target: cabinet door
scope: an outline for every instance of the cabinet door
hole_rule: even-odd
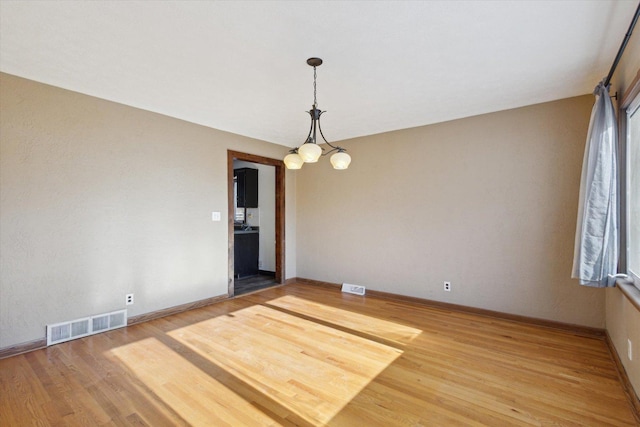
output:
[[[247,234],[236,234],[234,237],[234,274],[236,278],[241,278],[258,274],[259,272],[258,264],[259,252],[259,233],[249,233]]]
[[[254,208],[258,208],[258,170],[249,168],[234,169],[234,175],[237,179],[237,207]]]
[[[246,203],[245,198],[246,175],[243,170],[234,170],[234,176],[236,177],[237,187],[236,195],[237,199],[237,207],[241,207],[244,208]]]
[[[245,169],[245,190],[244,199],[245,207],[250,208],[258,208],[258,169]]]

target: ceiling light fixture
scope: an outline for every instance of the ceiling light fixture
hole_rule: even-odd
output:
[[[311,110],[307,112],[311,115],[311,124],[309,133],[304,144],[291,150],[288,155],[284,157],[284,163],[288,169],[300,169],[304,163],[316,163],[321,156],[325,156],[329,154],[334,153],[331,157],[330,161],[334,169],[341,170],[347,169],[351,161],[351,158],[344,148],[333,145],[326,140],[322,132],[320,122],[320,118],[324,111],[317,109],[316,88],[316,81],[317,77],[316,68],[324,62],[319,58],[309,58],[306,63],[314,68],[314,102]],[[325,149],[319,146],[317,142],[317,132],[319,132],[322,139],[331,149],[325,152]]]

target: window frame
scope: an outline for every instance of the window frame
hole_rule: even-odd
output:
[[[620,152],[623,161],[620,162],[620,176],[621,190],[619,194],[623,196],[621,199],[622,208],[620,211],[623,216],[620,223],[623,228],[620,241],[620,267],[619,271],[623,271],[629,276],[629,280],[636,288],[640,289],[640,271],[636,272],[632,272],[629,267],[629,260],[631,248],[630,241],[630,225],[631,217],[630,213],[631,209],[630,203],[631,195],[631,158],[630,127],[628,126],[629,118],[636,115],[640,118],[640,71],[639,69],[637,75],[623,96],[619,106],[620,127],[619,140],[621,145]]]

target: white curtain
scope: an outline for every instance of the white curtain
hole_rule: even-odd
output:
[[[617,272],[619,231],[618,216],[617,175],[617,129],[615,113],[608,89],[602,81],[594,91],[596,99],[592,112],[587,138],[582,170],[572,277],[578,279],[581,285],[600,287],[614,286],[615,281],[613,277]]]

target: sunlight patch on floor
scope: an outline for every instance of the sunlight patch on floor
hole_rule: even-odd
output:
[[[248,390],[240,393],[247,397],[257,392],[270,402],[269,407],[276,407],[293,414],[288,418],[295,422],[300,419],[313,425],[321,425],[329,421],[363,389],[402,354],[401,350],[264,306],[256,305],[233,312],[233,317],[221,316],[172,331],[167,334],[217,367],[227,372],[247,386]],[[373,317],[370,322],[378,321]]]
[[[161,400],[190,424],[194,426],[229,425],[273,425],[274,421],[241,396],[232,392],[212,375],[205,372],[185,357],[155,338],[150,338],[113,349],[110,352],[126,365],[133,374]]]
[[[348,310],[338,308],[291,295],[287,295],[267,301],[266,305],[280,308],[310,317],[369,335],[381,338],[385,340],[404,345],[409,343],[423,332],[422,330],[397,323],[358,313]]]

